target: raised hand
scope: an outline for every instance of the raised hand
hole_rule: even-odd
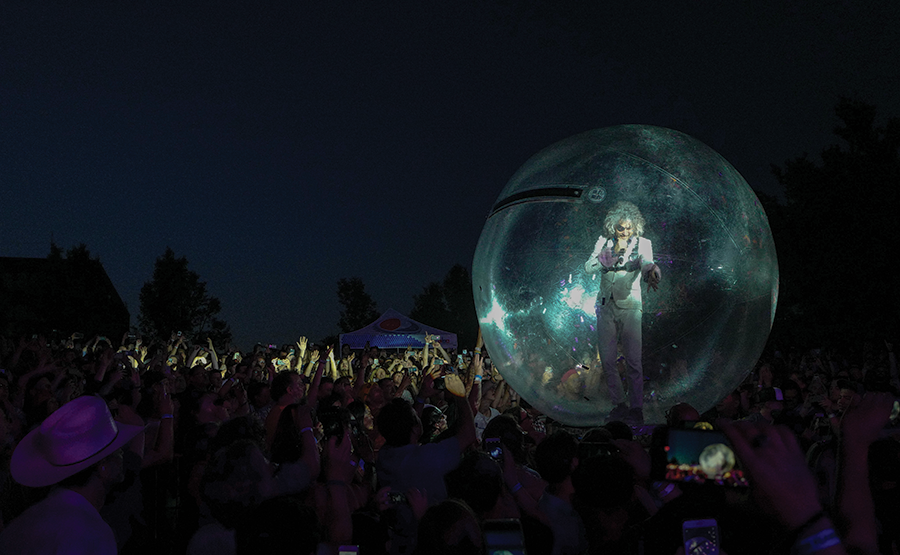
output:
[[[805,456],[791,430],[784,426],[774,426],[758,423],[738,422],[724,426],[724,430],[740,459],[750,475],[750,480],[762,506],[772,512],[789,528],[797,528],[822,509],[818,499],[818,493],[815,479],[806,464]]]

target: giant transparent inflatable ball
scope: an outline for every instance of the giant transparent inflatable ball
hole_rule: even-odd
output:
[[[486,346],[499,372],[522,397],[549,416],[572,427],[604,424],[613,407],[599,356],[596,305],[602,274],[588,272],[584,266],[604,232],[602,223],[609,209],[620,200],[635,204],[645,219],[643,238],[649,241],[662,278],[655,292],[642,280],[642,324],[643,410],[646,423],[663,423],[668,407],[686,401],[703,413],[732,391],[753,368],[767,340],[775,312],[778,290],[778,266],[772,235],[763,207],[744,179],[724,158],[694,138],[670,129],[639,125],[625,125],[590,131],[556,143],[532,157],[511,177],[492,209],[479,240],[473,264],[473,286],[477,311]],[[620,342],[617,369],[623,377],[626,372]]]

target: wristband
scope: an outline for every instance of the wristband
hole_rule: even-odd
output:
[[[311,432],[312,431],[312,427],[305,427],[300,430],[299,433]]]
[[[799,538],[803,536],[809,528],[810,528],[823,518],[827,516],[824,510],[820,510],[810,517],[800,525],[791,530],[794,538]]]
[[[657,497],[661,500],[670,494],[674,490],[675,486],[674,482],[665,483],[659,482],[654,482],[653,486],[656,491]]]
[[[514,495],[516,493],[523,488],[523,485],[520,483],[516,483],[516,484],[511,490],[511,491]]]
[[[163,419],[172,419],[174,418],[173,414],[168,414],[168,413],[166,414],[162,414],[160,417],[161,421]]]
[[[474,354],[476,354],[480,355],[482,353],[481,348],[475,348],[474,350]]]
[[[828,528],[801,540],[797,541],[791,551],[792,555],[811,555],[841,543],[842,542],[833,528]]]

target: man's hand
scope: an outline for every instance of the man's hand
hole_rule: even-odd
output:
[[[725,426],[724,431],[731,441],[735,451],[749,473],[756,494],[760,496],[761,505],[773,512],[788,528],[795,528],[823,509],[818,500],[818,492],[815,479],[806,464],[805,456],[791,430],[784,426],[739,422]]]
[[[661,272],[657,264],[653,264],[651,268],[647,270],[646,275],[646,279],[648,286],[650,290],[656,291],[661,280]]]

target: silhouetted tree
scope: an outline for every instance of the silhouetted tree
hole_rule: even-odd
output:
[[[414,306],[410,313],[411,317],[425,324],[456,333],[461,348],[471,348],[475,344],[478,328],[471,277],[467,269],[460,264],[456,264],[448,272],[441,283],[433,282],[425,286],[422,293],[414,296]]]
[[[142,332],[150,337],[167,338],[172,332],[181,331],[195,342],[205,342],[206,337],[211,337],[216,344],[223,345],[231,341],[231,331],[227,324],[216,317],[222,309],[219,299],[208,294],[206,290],[206,283],[201,281],[198,274],[188,269],[188,260],[184,257],[176,258],[171,248],[167,248],[165,253],[156,260],[152,280],[145,283],[140,292],[140,310],[139,321]]]
[[[357,277],[339,279],[337,283],[337,291],[338,299],[343,308],[340,313],[340,319],[338,324],[342,332],[350,332],[366,326],[376,320],[379,315],[376,303],[366,291],[363,281]]]
[[[819,162],[805,155],[786,161],[783,167],[773,166],[773,172],[784,187],[787,204],[784,210],[784,222],[776,237],[782,284],[779,312],[789,319],[794,316],[798,330],[802,326],[816,337],[852,336],[868,330],[896,330],[900,296],[893,279],[900,237],[896,230],[900,168],[900,119],[893,117],[880,126],[876,124],[876,107],[843,97],[836,106],[836,114],[841,123],[834,131],[845,143],[825,148]]]

